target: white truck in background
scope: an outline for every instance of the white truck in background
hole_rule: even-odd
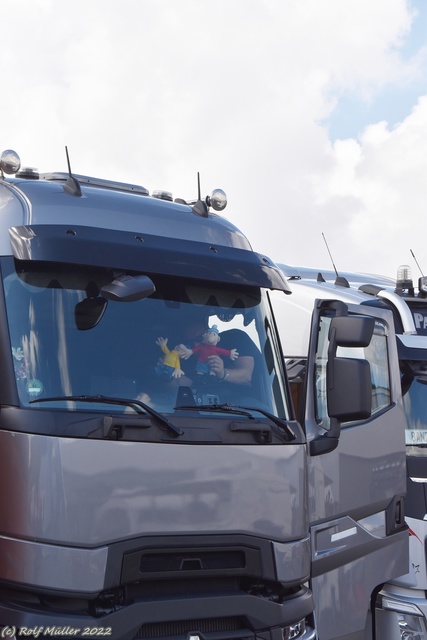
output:
[[[398,269],[396,279],[368,274],[318,270],[279,264],[293,293],[286,301],[286,330],[280,331],[280,304],[275,293],[271,294],[287,363],[288,373],[299,420],[304,421],[304,381],[306,370],[305,354],[308,348],[312,309],[316,299],[332,299],[373,308],[390,309],[393,314],[401,376],[402,396],[406,419],[405,437],[407,461],[407,494],[405,504],[405,515],[410,535],[410,556],[409,571],[385,584],[376,597],[375,607],[377,638],[381,640],[427,640],[427,589],[426,558],[427,526],[427,278],[420,276],[418,286],[414,286],[409,265],[403,265]],[[317,624],[323,627],[322,612],[317,612]],[[316,586],[314,586],[315,607],[316,603]]]

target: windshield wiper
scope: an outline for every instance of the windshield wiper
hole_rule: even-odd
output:
[[[94,403],[112,404],[122,406],[127,406],[133,409],[137,414],[148,414],[158,421],[158,422],[172,431],[175,435],[183,435],[184,431],[171,422],[164,416],[145,403],[139,400],[112,397],[100,395],[66,395],[62,396],[41,398],[30,400],[29,404],[41,402],[62,401],[70,401]],[[139,406],[143,411],[137,409]]]
[[[222,404],[190,405],[182,405],[175,407],[175,410],[182,410],[222,412],[243,415],[251,419],[255,419],[249,411],[260,413],[269,419],[283,431],[285,432],[288,440],[292,440],[296,439],[296,435],[287,423],[287,422],[265,410],[257,407],[251,407],[226,403]]]

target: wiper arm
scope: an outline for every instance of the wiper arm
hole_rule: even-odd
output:
[[[242,407],[240,407],[226,403],[227,404],[216,404],[194,405],[180,405],[173,408],[176,410],[184,410],[221,412],[226,413],[230,413],[234,414],[243,415],[251,419],[254,419],[253,415],[248,411],[244,411]]]
[[[297,437],[295,433],[289,426],[286,421],[263,409],[256,407],[250,407],[242,406],[238,408],[259,412],[260,413],[269,419],[281,429],[287,433],[289,440],[293,440]]]
[[[178,406],[175,409],[191,410],[196,411],[206,411],[232,413],[246,416],[251,419],[253,419],[252,415],[249,411],[260,413],[269,419],[283,431],[286,433],[288,441],[296,439],[296,435],[294,432],[285,421],[265,410],[257,407],[250,407],[225,403],[223,404],[217,404]]]
[[[181,435],[185,432],[178,427],[177,427],[164,416],[145,403],[139,400],[121,398],[98,395],[65,395],[63,396],[40,398],[29,401],[30,404],[34,403],[56,401],[70,401],[109,404],[112,404],[122,406],[127,406],[133,409],[136,413],[140,414],[147,413],[160,423],[168,428],[177,435]],[[137,409],[139,406],[143,411]]]

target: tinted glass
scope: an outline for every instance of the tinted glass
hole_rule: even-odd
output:
[[[152,277],[157,291],[145,299],[129,302],[106,301],[102,295],[102,288],[116,277],[110,270],[72,270],[56,265],[35,270],[34,266],[16,273],[13,259],[4,259],[2,269],[12,354],[21,404],[35,409],[51,407],[100,411],[100,406],[90,406],[64,397],[101,395],[118,398],[139,399],[161,412],[171,413],[177,404],[193,402],[199,404],[236,403],[260,407],[280,417],[288,418],[280,359],[269,311],[263,292],[256,288],[247,288],[243,291],[170,277]],[[40,403],[41,399],[61,397],[65,399]]]
[[[338,347],[336,356],[344,358],[359,358],[367,360],[370,366],[371,376],[372,402],[372,414],[390,406],[391,399],[386,327],[377,319],[373,336],[369,345],[364,348]],[[327,410],[327,384],[326,367],[329,343],[328,337],[331,320],[331,316],[325,315],[320,318],[318,345],[316,359],[315,378],[316,400],[316,420],[322,427],[329,429],[330,421]]]

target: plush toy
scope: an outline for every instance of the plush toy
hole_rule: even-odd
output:
[[[184,354],[180,347],[183,345],[179,345],[172,350],[167,347],[168,338],[159,337],[155,342],[161,349],[164,355],[163,361],[157,363],[155,370],[158,376],[167,378],[170,381],[174,379],[177,379],[184,375],[184,371],[180,368],[180,356]]]
[[[202,338],[202,343],[191,348],[189,348],[184,345],[178,345],[181,357],[186,360],[194,354],[198,356],[196,367],[197,374],[204,375],[208,374],[215,375],[209,368],[209,356],[229,357],[232,361],[238,358],[238,353],[236,349],[227,350],[217,346],[220,340],[219,331],[217,325],[213,325],[204,332]]]

